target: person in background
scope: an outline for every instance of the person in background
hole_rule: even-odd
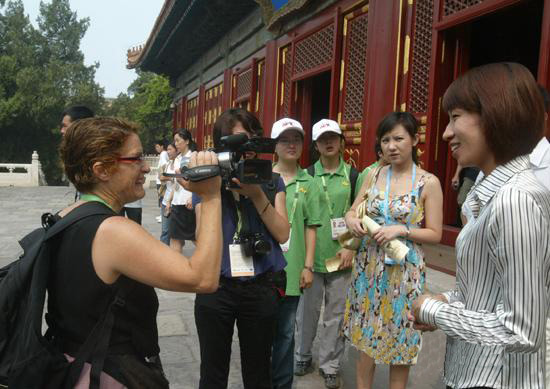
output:
[[[88,118],[94,117],[94,112],[86,106],[82,105],[77,105],[67,108],[62,114],[62,119],[60,127],[60,131],[63,138],[67,129],[72,123],[78,120]],[[74,200],[77,201],[80,195],[78,191],[79,190],[75,190],[75,195]]]
[[[86,106],[82,105],[76,105],[68,108],[62,113],[62,119],[60,129],[62,136],[64,136],[67,129],[71,124],[77,120],[94,117],[94,112]]]
[[[167,177],[163,175],[163,173],[174,174],[175,170],[174,162],[178,153],[175,145],[171,142],[166,148],[169,158],[169,162],[161,166],[161,170],[159,172],[159,178],[165,187],[164,195],[162,198],[161,210],[162,220],[160,241],[169,246],[170,244],[169,228],[171,209],[171,203],[173,194],[173,190],[175,183],[175,179],[172,177]]]
[[[141,225],[142,221],[142,198],[135,201],[124,205],[120,212],[120,216],[125,216],[131,220]]]
[[[471,188],[475,185],[480,169],[473,167],[467,167],[463,168],[461,165],[457,164],[454,176],[452,178],[451,185],[454,190],[458,191],[457,198],[458,213],[459,217],[457,217],[457,227],[463,227],[464,221],[462,218],[462,207]]]
[[[180,252],[185,244],[185,240],[195,241],[195,229],[196,227],[195,214],[192,207],[192,193],[185,189],[177,179],[171,192],[170,220],[169,225],[170,247]],[[194,143],[191,133],[185,129],[179,129],[174,136],[174,143],[179,154],[174,161],[175,172],[180,173],[181,166],[186,164],[192,152],[191,148]]]
[[[293,380],[296,313],[302,289],[310,288],[313,280],[313,270],[316,230],[320,224],[319,205],[319,188],[312,177],[304,170],[300,168],[299,163],[305,134],[301,124],[294,119],[284,118],[274,122],[270,136],[277,141],[276,151],[277,161],[272,170],[279,174],[283,179],[286,189],[286,206],[290,228],[290,239],[280,246],[287,262],[285,269],[287,282],[284,296],[279,304],[275,337],[273,344],[272,366],[273,372],[273,389],[291,389]]]
[[[159,172],[156,179],[156,187],[158,195],[158,203],[160,208],[162,208],[163,199],[164,195],[165,195],[166,187],[162,181],[160,173],[164,170],[166,165],[169,161],[169,157],[166,150],[165,141],[162,140],[155,143],[155,150],[159,156],[157,171]],[[156,219],[158,223],[162,222],[162,209],[161,210],[161,214]]]
[[[378,126],[376,135],[380,142],[384,158],[389,164],[370,172],[362,187],[359,195],[346,216],[346,224],[354,236],[364,238],[354,262],[352,281],[348,292],[343,330],[346,337],[359,352],[356,367],[357,389],[371,389],[376,364],[390,364],[389,389],[404,389],[407,383],[410,366],[415,364],[422,345],[421,333],[411,327],[413,323],[407,316],[414,299],[423,293],[426,278],[424,256],[420,243],[438,243],[442,237],[443,199],[441,186],[436,176],[421,169],[417,164],[418,123],[414,116],[407,112],[392,112],[384,117]],[[383,249],[384,244],[394,239],[400,239],[409,249],[407,256],[400,262],[387,256]],[[356,210],[363,201],[366,208],[365,214],[382,226],[371,236],[367,236]]]
[[[441,329],[447,336],[444,381],[449,388],[470,388],[474,387],[532,389],[545,388],[544,364],[545,330],[549,302],[550,280],[548,274],[550,267],[550,192],[537,177],[538,170],[531,165],[532,152],[544,136],[545,116],[543,99],[531,72],[521,64],[502,62],[473,68],[455,80],[443,95],[442,107],[449,115],[450,120],[442,138],[449,143],[452,155],[461,166],[479,167],[485,176],[468,194],[465,204],[472,214],[456,240],[457,264],[456,289],[439,295],[422,295],[413,304],[412,316],[416,321],[417,328],[426,330]]]
[[[239,339],[243,384],[246,389],[272,388],[271,357],[278,305],[286,284],[284,268],[286,264],[280,245],[288,240],[289,234],[284,183],[279,176],[268,185],[244,184],[234,177],[221,188],[223,240],[222,265],[220,276],[220,287],[212,294],[197,293],[195,303],[195,320],[199,339],[201,360],[199,388],[227,388],[233,333],[236,324]],[[239,107],[224,112],[217,118],[213,128],[214,146],[219,147],[222,136],[245,134],[250,138],[261,136],[263,131],[260,121],[251,113]],[[268,252],[252,250],[251,256],[244,251],[247,236],[253,238],[244,231],[257,234],[272,247]],[[193,201],[197,215],[198,240],[203,239],[202,224],[212,224],[212,220],[200,217],[203,199],[194,194]],[[249,151],[245,158],[255,157],[255,153]]]
[[[363,184],[365,179],[371,170],[375,169],[381,165],[386,165],[387,163],[384,158],[380,143],[378,138],[375,143],[374,150],[377,157],[377,161],[366,167],[358,176],[356,188],[355,192],[355,196],[357,197]]]
[[[338,388],[340,384],[339,372],[340,368],[340,359],[344,350],[344,340],[340,333],[345,306],[345,295],[350,279],[350,270],[354,252],[341,247],[337,239],[346,229],[344,218],[353,201],[352,184],[350,177],[357,174],[354,168],[344,162],[342,155],[344,144],[344,139],[338,123],[332,120],[324,119],[313,125],[312,137],[314,144],[320,155],[320,159],[313,166],[314,180],[321,190],[320,199],[321,226],[317,230],[314,266],[314,274],[312,287],[305,290],[300,299],[297,315],[298,336],[297,341],[295,375],[301,376],[310,373],[314,370],[312,362],[312,346],[317,330],[321,307],[324,302],[323,326],[320,334],[319,371],[327,388]],[[325,263],[330,259],[340,262],[337,270],[329,272]]]

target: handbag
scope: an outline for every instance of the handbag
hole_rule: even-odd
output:
[[[358,206],[356,210],[356,215],[361,221],[365,215],[366,215],[369,197],[369,194],[375,181],[374,178],[378,176],[379,172],[383,166],[378,166],[374,172],[369,177],[365,193],[363,196],[363,200]],[[358,238],[353,236],[351,232],[348,230],[342,234],[338,237],[338,241],[343,248],[348,249],[353,251],[357,251],[361,245],[362,238]]]

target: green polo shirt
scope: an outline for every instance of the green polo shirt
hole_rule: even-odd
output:
[[[332,240],[331,222],[331,218],[339,218],[344,216],[351,206],[350,199],[351,184],[349,178],[351,167],[341,159],[338,169],[333,173],[325,172],[321,162],[317,161],[314,166],[315,172],[314,182],[318,185],[320,192],[321,226],[317,230],[314,270],[318,272],[326,273],[327,271],[325,264],[326,259],[333,257],[342,248],[337,240]],[[332,215],[330,214],[329,199],[332,209]],[[326,184],[326,192],[323,183],[323,178]]]
[[[319,201],[320,193],[319,188],[312,177],[303,169],[299,169],[296,176],[293,180],[286,184],[286,204],[289,221],[291,225],[291,237],[289,249],[284,255],[287,262],[285,269],[287,276],[286,295],[293,296],[300,296],[300,291],[299,283],[301,274],[305,264],[306,249],[305,246],[305,227],[320,226],[320,210]]]
[[[371,170],[375,168],[379,165],[379,161],[377,161],[365,168],[359,175],[357,181],[355,193],[355,197],[357,196],[364,182],[364,181]]]

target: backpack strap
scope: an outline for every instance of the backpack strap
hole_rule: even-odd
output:
[[[355,195],[356,185],[359,174],[358,170],[356,169],[352,166],[350,166],[350,168],[349,177],[351,186],[350,195],[350,204],[353,204],[354,198],[355,200]],[[311,165],[307,168],[307,172],[310,176],[315,177],[315,165]]]
[[[85,362],[87,361],[91,364],[90,381],[90,389],[100,389],[100,376],[103,369],[108,351],[112,329],[114,325],[116,311],[124,306],[127,298],[134,285],[128,277],[121,275],[117,282],[118,286],[117,291],[105,311],[92,330],[85,341],[79,349],[71,365],[67,382],[67,387],[72,388],[79,378]]]
[[[47,231],[43,240],[49,240],[70,226],[79,221],[90,216],[97,215],[109,215],[116,216],[115,212],[106,206],[96,201],[89,201],[79,206],[70,212],[65,216],[57,220],[50,226],[45,226]]]
[[[350,166],[350,176],[349,174],[351,187],[350,196],[350,205],[353,204],[355,197],[356,185],[359,174],[358,170],[353,167],[354,166]]]

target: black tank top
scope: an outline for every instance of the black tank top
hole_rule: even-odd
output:
[[[112,285],[105,284],[97,275],[93,267],[91,253],[93,240],[100,225],[110,215],[98,215],[88,217],[76,223],[65,231],[59,242],[58,255],[53,258],[53,268],[48,286],[48,312],[47,321],[56,338],[59,339],[64,351],[70,354],[76,352],[87,337],[97,322],[103,315],[121,283],[121,277]],[[125,305],[116,310],[115,321],[110,340],[109,354],[135,354],[145,357],[158,355],[159,351],[156,318],[158,310],[158,298],[153,288],[133,280],[127,280],[126,286],[130,286]]]

